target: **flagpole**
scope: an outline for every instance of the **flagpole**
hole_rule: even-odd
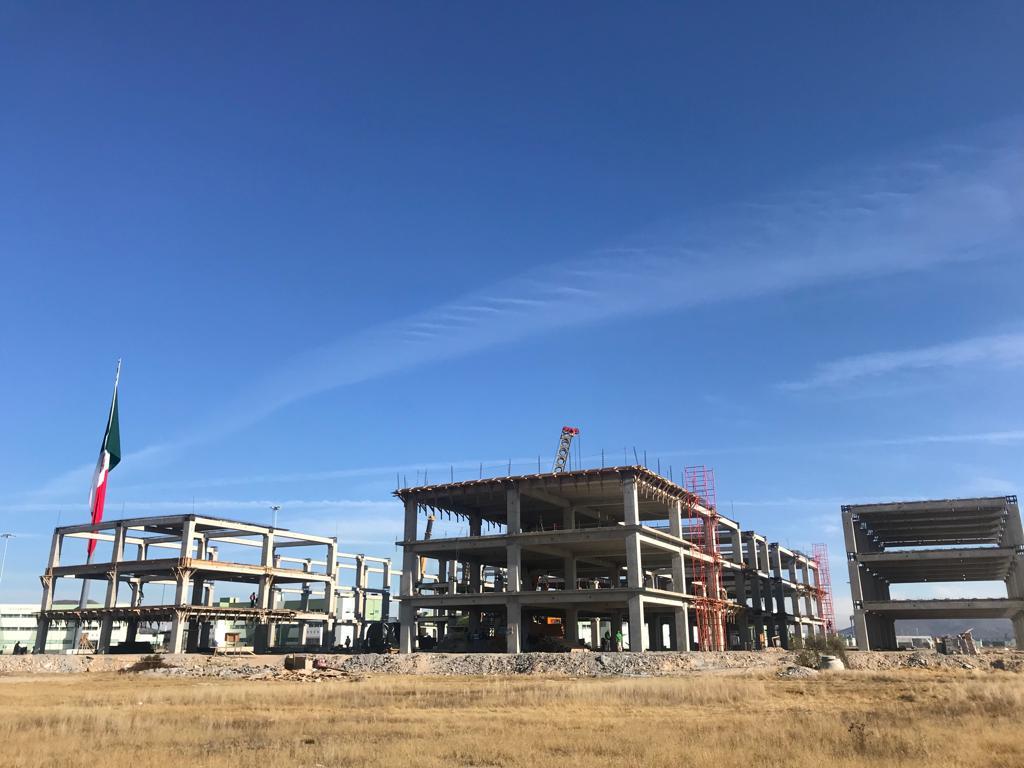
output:
[[[112,418],[115,405],[121,367],[122,359],[118,358],[116,366],[114,386],[114,395],[111,402],[110,410],[108,414],[108,428]],[[90,580],[84,577],[82,586],[78,608],[82,611],[88,607],[88,603]],[[73,644],[73,650],[77,650],[81,641],[82,629],[84,621],[79,620],[77,624]],[[93,552],[87,552],[87,556],[86,565],[91,564],[93,557]],[[92,511],[90,508],[90,522]]]

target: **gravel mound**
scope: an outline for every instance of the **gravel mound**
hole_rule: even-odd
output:
[[[499,654],[418,653],[412,655],[334,654],[317,655],[319,669],[308,671],[285,671],[284,656],[214,657],[202,655],[139,655],[81,656],[54,655],[0,656],[0,676],[35,674],[73,674],[101,672],[151,676],[267,680],[323,680],[335,678],[357,680],[369,675],[493,676],[542,675],[560,677],[655,677],[706,674],[776,673],[786,677],[806,676],[795,663],[795,655],[778,648],[755,652],[694,653],[648,652],[641,654],[607,652]],[[898,652],[848,653],[849,669],[861,671],[916,669],[940,671],[953,670],[997,670],[1001,672],[1024,673],[1024,651],[987,651],[978,656],[946,656],[928,651]]]
[[[804,678],[817,677],[820,673],[816,670],[806,667],[795,665],[790,665],[777,673],[779,677],[786,678]]]

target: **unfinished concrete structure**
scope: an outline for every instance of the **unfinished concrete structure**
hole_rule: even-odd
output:
[[[1018,648],[1024,648],[1024,536],[1016,496],[842,506],[842,515],[854,609],[854,626],[859,650],[893,650],[897,648],[895,619],[948,619],[1011,618]],[[1007,598],[938,599],[893,600],[890,595],[890,584],[965,581],[1002,581],[1006,584]]]
[[[400,614],[402,652],[412,652],[427,626],[441,637],[456,626],[467,628],[467,636],[484,640],[476,649],[499,649],[514,653],[535,648],[556,622],[565,641],[575,644],[587,639],[597,649],[604,621],[613,635],[628,621],[628,647],[633,650],[691,650],[695,640],[703,649],[760,648],[776,636],[785,647],[791,634],[822,633],[821,589],[815,560],[774,543],[716,512],[705,485],[697,494],[641,466],[619,467],[484,479],[396,490],[405,507]],[[446,538],[419,536],[420,515],[448,515],[465,523],[465,535]],[[580,623],[590,622],[590,638],[577,638]],[[421,560],[436,564],[429,576],[421,566]]]
[[[365,634],[368,624],[375,621],[387,620],[390,609],[392,570],[391,559],[359,554],[338,552],[338,575],[340,579],[341,571],[350,570],[354,571],[353,585],[349,587],[339,585],[336,591],[339,598],[343,597],[352,599],[353,609],[351,618],[339,616],[336,622],[337,627],[346,626],[351,627],[353,637],[357,643],[365,639]]]
[[[47,631],[52,622],[99,620],[101,629],[96,651],[109,651],[113,621],[128,621],[128,643],[133,642],[139,622],[170,623],[167,651],[176,653],[208,646],[211,622],[222,619],[255,623],[255,650],[268,650],[274,645],[274,626],[279,623],[298,623],[300,644],[306,644],[309,627],[318,626],[321,644],[329,648],[334,642],[338,556],[336,539],[277,528],[194,515],[126,519],[58,528],[54,531],[48,565],[41,578],[43,590],[36,640],[36,653],[45,652]],[[60,579],[91,579],[102,584],[106,593],[102,607],[54,609],[54,594]],[[215,605],[214,592],[217,582],[251,585],[257,596],[254,604]],[[101,543],[92,562],[69,564],[68,539],[94,540]],[[145,601],[145,590],[152,585],[172,586],[173,601],[154,605]],[[301,596],[299,609],[276,607],[275,592],[293,588]],[[225,548],[244,553],[248,547],[258,550],[251,562],[221,560],[219,554]],[[310,605],[314,592],[321,594],[319,610]],[[127,599],[118,600],[120,587],[127,587]]]

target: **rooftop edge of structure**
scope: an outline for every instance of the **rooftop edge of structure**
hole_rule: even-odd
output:
[[[694,493],[648,468],[641,465],[618,466],[517,475],[502,476],[404,488],[393,491],[393,495],[402,500],[422,494],[433,494],[449,490],[495,486],[505,486],[526,481],[575,481],[612,476],[619,477],[630,475],[659,486],[661,490],[693,500],[700,504],[706,503]]]
[[[909,500],[901,501],[842,505],[841,510],[845,512],[877,512],[881,513],[893,511],[940,509],[971,511],[989,511],[1005,509],[1009,505],[1017,504],[1017,495],[1006,495],[1002,496],[923,500]]]
[[[109,518],[96,523],[85,523],[54,527],[54,533],[66,535],[81,532],[98,532],[116,528],[123,525],[132,530],[148,532],[149,527],[155,529],[162,526],[174,526],[191,521],[203,524],[214,530],[220,528],[237,530],[240,535],[266,533],[273,532],[287,538],[294,536],[302,537],[328,538],[280,527],[196,513],[188,513],[179,515],[156,515],[126,518]]]

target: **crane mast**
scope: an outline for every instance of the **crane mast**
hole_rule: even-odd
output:
[[[580,432],[578,428],[567,426],[563,426],[561,433],[558,447],[552,471],[554,473],[559,473],[565,471],[566,465],[569,458],[572,441]]]

